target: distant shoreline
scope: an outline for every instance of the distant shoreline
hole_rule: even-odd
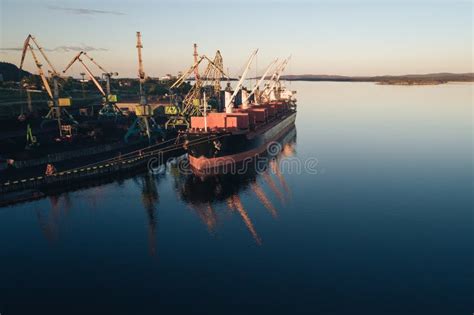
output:
[[[317,81],[340,82],[372,82],[383,85],[435,85],[444,84],[450,82],[474,82],[474,73],[444,73],[414,74],[396,75],[362,76],[350,76],[336,75],[316,74],[282,75],[279,79],[290,81]],[[5,62],[0,62],[0,83],[5,82],[19,82],[22,77],[37,76],[24,70],[20,71],[16,65]],[[121,79],[138,80],[137,78],[118,77],[113,79]],[[235,78],[225,79],[224,81],[230,80],[231,81],[240,80],[236,76]],[[254,81],[255,77],[247,79]],[[186,81],[193,81],[193,78],[190,78]],[[267,79],[271,78],[268,75]]]
[[[436,85],[445,84],[449,82],[450,81],[436,80],[429,81],[427,80],[418,80],[420,81],[414,80],[390,80],[386,81],[376,82],[376,84],[383,85],[402,85],[406,86],[415,85]],[[465,82],[467,81],[462,81]]]
[[[383,85],[435,85],[444,84],[450,82],[474,82],[474,73],[433,73],[431,74],[414,74],[390,76],[391,75],[377,76],[350,76],[328,75],[312,75],[308,74],[300,75],[285,75],[281,76],[281,80],[294,81],[319,81],[342,82],[372,82]]]

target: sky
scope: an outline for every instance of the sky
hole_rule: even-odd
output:
[[[251,52],[258,47],[259,52],[250,73],[261,74],[274,58],[293,57],[285,73],[294,74],[373,75],[448,72],[473,72],[473,1],[387,1],[381,0],[327,1],[273,0],[235,1],[221,0],[193,1],[177,0],[173,1],[129,0],[108,1],[72,0],[0,0],[0,60],[19,65],[21,54],[19,49],[30,32],[46,50],[55,67],[62,71],[78,51],[85,50],[108,71],[118,72],[120,77],[136,77],[137,70],[136,31],[142,32],[144,69],[148,76],[160,76],[185,70],[192,64],[193,43],[197,43],[199,53],[213,56],[218,48],[222,53],[225,67],[232,76],[241,73]],[[29,54],[24,67],[28,71],[37,71]],[[77,76],[83,70],[76,64],[68,73]]]

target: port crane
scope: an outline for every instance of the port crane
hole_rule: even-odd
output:
[[[117,95],[111,94],[111,88],[110,81],[112,76],[116,76],[119,74],[116,72],[109,72],[106,70],[84,51],[80,51],[71,61],[66,67],[63,71],[64,74],[76,61],[80,63],[91,80],[102,95],[103,97],[103,105],[99,113],[99,117],[112,118],[116,118],[124,116],[122,112],[116,105],[117,99]],[[87,65],[83,62],[82,56],[86,57],[89,61],[99,68],[103,73],[106,83],[106,88],[105,92],[101,84],[97,80]]]
[[[187,94],[184,99],[181,107],[176,105],[167,107],[167,111],[164,112],[170,116],[165,125],[166,128],[189,127],[189,117],[202,114],[209,109],[207,104],[201,104],[201,100],[203,95],[202,91],[208,81],[212,81],[212,89],[209,94],[219,102],[220,98],[220,81],[223,77],[228,78],[228,76],[223,69],[223,59],[219,50],[217,51],[215,56],[212,60],[205,55],[198,57],[197,49],[197,45],[194,43],[194,51],[193,55],[194,59],[194,64],[178,78],[170,88],[171,89],[180,87],[193,72],[194,74],[195,82],[191,89]],[[204,61],[208,62],[203,78],[199,75],[199,66]]]
[[[147,103],[147,99],[144,88],[144,85],[146,77],[143,67],[142,53],[141,50],[143,47],[141,39],[141,32],[136,33],[137,40],[138,64],[139,90],[139,105],[135,108],[135,112],[137,116],[136,120],[133,123],[129,128],[124,138],[125,142],[128,142],[129,138],[133,135],[137,135],[146,136],[150,142],[153,135],[157,133],[164,137],[164,133],[154,119],[151,106]]]
[[[208,92],[209,96],[217,100],[217,105],[221,104],[220,103],[221,81],[224,77],[228,77],[224,74],[223,67],[223,59],[219,49],[217,50],[213,60],[209,62],[204,73],[204,78],[211,83],[211,88]],[[206,81],[204,85],[206,87]]]
[[[48,103],[50,110],[44,118],[58,121],[59,139],[68,138],[69,140],[72,136],[76,125],[78,125],[77,121],[65,109],[71,105],[71,98],[59,98],[59,85],[58,81],[60,77],[59,74],[46,55],[42,47],[40,46],[35,37],[29,34],[26,39],[23,46],[20,67],[20,71],[23,67],[26,55],[28,51],[31,53],[39,75],[50,100]],[[50,68],[49,72],[51,76],[53,84],[53,88],[52,90],[41,64],[35,52],[34,45]]]

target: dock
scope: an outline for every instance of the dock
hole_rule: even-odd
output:
[[[58,171],[53,174],[13,180],[0,183],[0,194],[3,195],[9,194],[14,196],[13,192],[24,191],[37,191],[41,192],[43,189],[60,186],[66,186],[101,177],[105,177],[113,175],[132,171],[145,168],[148,164],[150,159],[159,157],[166,158],[184,154],[183,143],[182,139],[178,137],[173,139],[138,150],[113,158],[71,169]],[[193,140],[193,143],[204,141],[212,141],[214,137],[203,137],[197,140]]]

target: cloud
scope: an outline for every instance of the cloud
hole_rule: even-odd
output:
[[[47,7],[51,10],[57,10],[67,12],[72,14],[81,15],[92,15],[101,14],[120,15],[124,15],[126,14],[116,11],[95,10],[94,9],[74,8],[61,7],[57,6],[53,6],[50,5]]]
[[[59,46],[53,49],[48,50],[50,51],[61,52],[80,51],[87,51],[85,52],[94,51],[108,51],[108,49],[96,47],[89,46],[82,44],[84,45],[78,46]]]
[[[74,46],[65,46],[67,45],[59,46],[53,49],[49,48],[43,48],[44,51],[53,52],[65,52],[78,51],[76,52],[83,51],[89,52],[92,51],[108,51],[108,49],[104,48],[89,46],[90,45],[80,44],[82,45]],[[6,48],[0,48],[0,52],[5,53],[7,53],[11,51],[22,51],[22,47],[10,47]]]

